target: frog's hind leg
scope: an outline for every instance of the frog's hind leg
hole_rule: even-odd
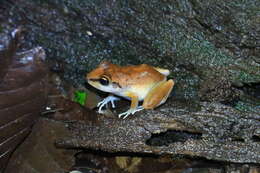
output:
[[[144,109],[152,109],[164,103],[167,99],[174,85],[174,81],[172,80],[167,80],[169,81],[164,81],[159,83],[151,89],[145,98],[142,106],[143,106]]]
[[[157,67],[153,67],[155,70],[166,76],[168,76],[170,73],[171,72],[167,69]]]

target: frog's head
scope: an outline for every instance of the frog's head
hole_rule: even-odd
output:
[[[111,79],[112,72],[113,72],[116,65],[109,63],[111,62],[106,61],[102,61],[99,66],[90,72],[86,75],[87,82],[94,87],[102,91],[112,93],[117,92],[121,89],[119,85],[118,85],[114,82]]]

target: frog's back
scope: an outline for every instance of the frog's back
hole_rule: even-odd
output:
[[[145,99],[144,98],[152,87],[153,87],[158,83],[166,80],[166,76],[162,74],[156,70],[151,66],[144,64],[140,64],[142,65],[130,66],[122,67],[119,74],[123,75],[117,79],[121,80],[118,82],[120,83],[128,89],[126,90],[134,93],[139,96],[140,101],[141,100]]]
[[[124,78],[119,78],[122,79],[127,79],[127,83],[130,84],[140,84],[142,85],[152,83],[156,83],[161,81],[165,79],[166,77],[162,74],[153,68],[153,67],[146,64],[140,64],[142,65],[130,66],[123,67],[122,66],[121,71],[125,76]],[[123,82],[125,81],[120,81]]]

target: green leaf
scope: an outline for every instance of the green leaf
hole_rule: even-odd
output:
[[[74,94],[73,101],[79,103],[79,104],[84,106],[87,99],[87,93],[84,91],[80,91],[78,90],[74,92]]]

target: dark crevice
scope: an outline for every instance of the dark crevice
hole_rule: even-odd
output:
[[[220,31],[216,29],[214,29],[214,27],[210,24],[205,23],[200,20],[201,19],[195,18],[194,17],[195,21],[197,21],[199,25],[201,25],[204,29],[208,31],[212,34],[220,33]]]
[[[240,100],[239,97],[234,97],[233,99],[227,100],[229,99],[222,101],[220,101],[220,103],[225,105],[228,106],[234,107],[239,101]]]
[[[152,134],[151,138],[146,141],[146,144],[152,146],[161,146],[165,145],[166,146],[172,143],[179,142],[184,142],[190,139],[201,139],[202,134],[200,133],[194,133],[182,131],[170,130],[166,130],[168,131],[157,134]]]
[[[161,156],[150,153],[143,153],[127,152],[128,151],[124,152],[110,152],[106,151],[98,150],[91,149],[79,148],[81,151],[75,154],[76,159],[77,158],[81,158],[82,155],[88,155],[88,154],[92,155],[96,155],[102,157],[114,157],[121,156],[136,157],[153,158],[158,158]],[[77,149],[75,148],[74,148],[72,149]]]
[[[253,135],[252,138],[253,141],[256,142],[260,142],[260,137],[255,135]]]
[[[260,100],[260,83],[251,83],[247,84],[243,84],[243,86],[241,87],[235,87],[238,89],[242,91],[246,94],[256,98],[259,98]]]
[[[247,101],[252,100],[248,103],[251,103],[251,101],[255,102],[259,102],[260,96],[260,83],[251,83],[247,84],[242,84],[244,85],[240,87],[232,85],[233,89],[238,91],[235,92],[238,93],[240,92],[241,93],[236,96],[235,95],[232,99],[228,99],[220,102],[221,103],[228,106],[235,107],[236,107],[239,102],[249,102]],[[255,106],[257,106],[256,104]]]
[[[241,138],[235,138],[237,139],[233,139],[232,141],[237,142],[245,142],[245,140]]]

